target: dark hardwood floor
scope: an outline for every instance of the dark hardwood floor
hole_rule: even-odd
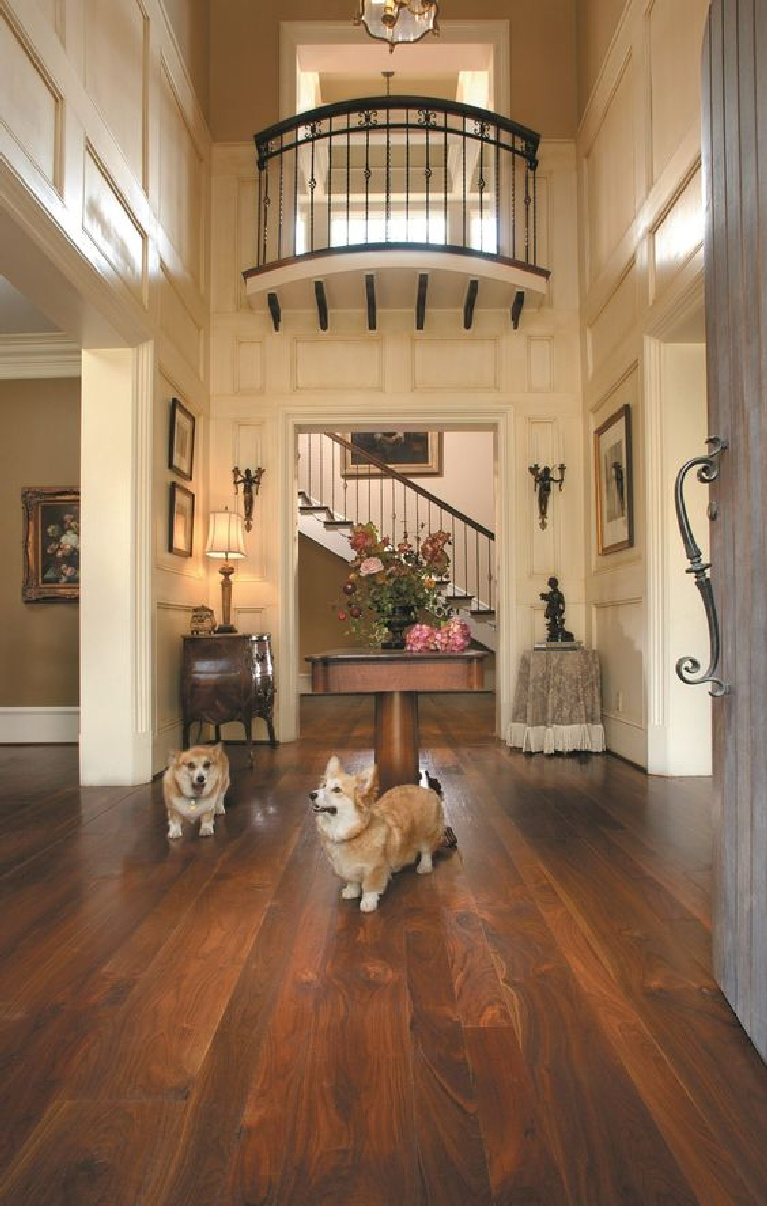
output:
[[[332,751],[357,770],[368,762],[372,727],[371,701],[355,697],[304,700],[304,736],[299,744],[258,748],[251,773],[242,747],[230,747],[234,786],[214,838],[168,843],[160,783],[137,789],[78,789],[75,749],[0,747],[3,843],[0,847],[0,1203],[27,1206],[225,1206],[266,1202],[313,1206],[472,1206],[486,1203],[597,1206],[699,1203],[715,1206],[767,1203],[767,1071],[713,982],[710,967],[711,786],[707,780],[655,780],[610,756],[533,757],[510,751],[490,735],[493,698],[433,696],[420,705],[424,763],[441,779],[459,850],[439,858],[433,876],[400,873],[371,916],[344,900],[317,841],[307,797]]]

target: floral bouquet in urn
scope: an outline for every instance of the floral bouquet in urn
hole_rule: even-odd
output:
[[[451,541],[449,535],[442,530],[426,535],[414,546],[406,537],[394,546],[387,536],[380,536],[375,523],[355,524],[348,539],[355,555],[342,588],[344,600],[337,610],[338,620],[349,625],[348,631],[360,636],[370,645],[394,644],[397,648],[405,645],[394,634],[398,628],[407,627],[426,617],[445,618],[451,614],[440,593],[439,585],[446,578],[450,563],[447,547]]]

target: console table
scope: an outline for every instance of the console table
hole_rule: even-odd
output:
[[[373,694],[375,701],[374,737],[375,757],[382,792],[398,784],[419,782],[418,720],[418,693],[483,690],[486,651],[469,649],[459,653],[435,652],[416,653],[403,650],[373,649],[344,649],[310,656],[312,689],[314,694]]]
[[[232,721],[240,721],[245,728],[250,766],[253,762],[252,745],[252,720],[259,717],[265,721],[272,747],[276,744],[273,720],[275,687],[270,634],[216,634],[208,636],[183,636],[181,691],[183,722],[183,747],[188,748],[190,727],[193,722],[208,723],[215,727],[216,740],[220,739],[220,725]]]
[[[512,712],[512,720],[507,733],[507,744],[527,752],[548,754],[581,750],[603,753],[605,747],[601,711],[600,667],[597,651],[588,649],[554,650],[548,649],[522,653]]]

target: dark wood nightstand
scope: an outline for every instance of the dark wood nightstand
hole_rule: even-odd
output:
[[[190,727],[193,722],[208,723],[215,727],[216,739],[220,739],[220,725],[238,720],[245,726],[249,759],[252,766],[252,722],[256,717],[265,720],[271,745],[276,746],[273,718],[275,686],[270,634],[216,634],[208,636],[184,636],[183,643],[181,690],[183,725],[183,747],[188,748]]]

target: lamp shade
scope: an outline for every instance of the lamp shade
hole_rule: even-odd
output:
[[[242,516],[226,510],[210,512],[208,538],[205,552],[207,556],[226,560],[243,558],[246,554],[244,543],[244,529]]]

